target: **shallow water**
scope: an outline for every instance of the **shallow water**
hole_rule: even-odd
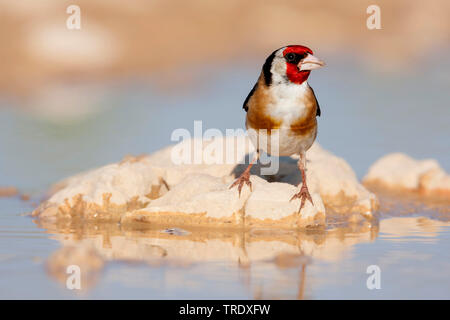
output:
[[[37,224],[30,218],[3,211],[1,216],[0,269],[0,298],[70,298],[175,299],[329,299],[345,299],[448,298],[450,293],[450,222],[431,219],[426,212],[404,217],[387,216],[378,221],[350,226],[332,227],[326,230],[314,230],[303,232],[263,230],[235,231],[180,228],[166,232],[169,226],[154,226],[150,229],[133,229],[113,224],[103,225]],[[79,260],[56,259],[52,255],[76,243],[82,248],[95,248],[106,261],[104,266],[92,276],[89,265],[83,264],[93,259],[89,254]],[[74,264],[81,266],[82,273],[89,274],[89,282],[83,283],[81,291],[66,289],[65,284],[68,275],[62,269],[55,273],[48,271],[61,265],[66,266]],[[380,269],[380,289],[368,290],[366,283],[368,278],[367,267],[377,265]],[[29,209],[18,199],[2,199],[1,203],[17,212]]]
[[[96,111],[65,120],[46,117],[10,108],[0,108],[0,151],[0,186],[12,185],[33,196],[28,203],[15,198],[0,198],[0,298],[237,298],[304,298],[308,299],[339,298],[387,299],[394,298],[450,298],[450,222],[432,210],[417,210],[413,215],[396,212],[380,212],[380,221],[357,226],[331,227],[326,231],[292,234],[208,232],[191,229],[189,234],[172,235],[155,230],[124,230],[119,226],[41,226],[21,214],[33,210],[32,203],[37,202],[52,183],[77,172],[122,159],[125,155],[151,152],[170,143],[172,129],[183,127],[193,131],[193,120],[203,120],[203,128],[243,128],[244,115],[241,105],[257,74],[257,69],[224,67],[220,69],[207,69],[196,81],[203,83],[200,87],[187,89],[175,97],[170,87],[163,91],[153,89],[139,80],[108,84],[89,100]],[[436,158],[443,168],[450,171],[448,140],[450,135],[448,102],[450,97],[448,72],[450,60],[446,58],[426,72],[411,71],[394,74],[371,73],[353,61],[337,64],[329,63],[327,71],[314,73],[310,81],[317,94],[322,111],[319,121],[319,141],[325,148],[346,159],[361,178],[376,159],[389,152],[403,151],[417,158]],[[94,246],[108,261],[88,289],[82,293],[67,290],[57,276],[46,271],[52,254],[71,241]],[[371,265],[379,265],[381,272],[381,290],[368,290],[366,268]],[[164,258],[154,254],[155,246],[166,252]],[[71,104],[61,100],[61,109]]]

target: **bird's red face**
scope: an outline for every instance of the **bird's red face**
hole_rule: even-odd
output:
[[[301,84],[306,81],[309,75],[311,70],[319,68],[325,64],[319,59],[313,55],[313,51],[307,47],[299,45],[291,45],[286,47],[283,51],[283,56],[286,62],[286,75],[289,80],[290,81],[297,84]]]

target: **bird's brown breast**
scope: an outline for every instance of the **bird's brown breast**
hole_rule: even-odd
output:
[[[271,130],[279,128],[282,122],[270,116],[270,114],[267,109],[269,105],[273,102],[273,98],[270,94],[269,90],[264,81],[264,76],[262,73],[258,80],[257,87],[253,94],[250,98],[248,102],[247,123],[247,127],[258,130],[261,129]]]
[[[288,127],[292,134],[301,136],[308,135],[315,131],[317,126],[316,114],[317,112],[317,103],[313,91],[308,87],[309,90],[306,90],[304,95],[299,99],[299,106],[303,105],[305,109],[301,116],[295,118],[288,124],[283,122],[283,120],[272,116],[269,110],[271,106],[276,105],[275,97],[271,95],[269,90],[264,81],[264,75],[261,74],[254,92],[248,103],[247,121],[246,124],[248,129],[256,129],[254,130],[266,129],[270,135],[270,130]]]
[[[292,132],[298,135],[307,135],[316,129],[317,125],[316,113],[317,115],[317,101],[312,90],[307,90],[301,102],[304,103],[306,110],[305,114],[294,121],[290,124],[290,128]]]

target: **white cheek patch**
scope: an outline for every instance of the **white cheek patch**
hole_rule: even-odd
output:
[[[272,63],[271,71],[272,75],[272,82],[274,85],[276,84],[289,82],[288,81],[286,74],[287,68],[286,62],[284,58],[282,53],[284,49],[282,50],[280,49],[276,54],[274,59]]]

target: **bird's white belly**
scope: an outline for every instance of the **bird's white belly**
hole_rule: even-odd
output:
[[[265,130],[256,130],[248,129],[248,135],[254,146],[258,149],[275,156],[288,156],[305,152],[311,147],[316,137],[317,129],[311,130],[308,134],[302,135],[295,134],[290,128],[282,128],[270,131]]]

